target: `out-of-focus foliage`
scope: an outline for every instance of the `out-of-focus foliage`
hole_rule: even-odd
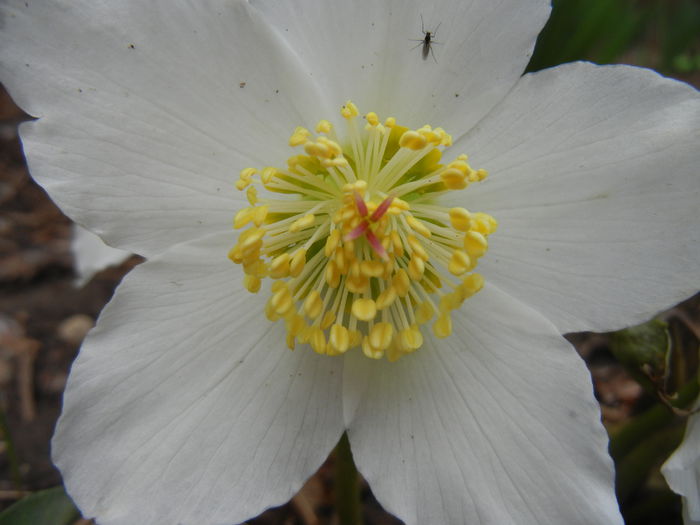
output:
[[[652,68],[666,74],[687,74],[700,71],[700,0],[553,0],[552,16],[539,38],[529,69],[533,71],[576,60],[588,60],[598,63],[631,63]]]
[[[73,523],[81,516],[61,486],[37,492],[18,502],[0,514],[0,525],[69,525]]]

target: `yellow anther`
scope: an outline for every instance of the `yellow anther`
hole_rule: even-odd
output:
[[[233,226],[235,229],[239,229],[247,224],[252,221],[253,217],[253,207],[248,207],[242,209],[237,212],[234,218]]]
[[[325,330],[331,327],[331,326],[334,322],[336,319],[336,314],[332,311],[326,311],[320,323],[320,325],[321,329]]]
[[[396,124],[396,119],[393,117],[389,117],[385,119],[384,126],[388,128],[391,128],[395,126]]]
[[[407,235],[407,241],[413,255],[427,261],[429,258],[428,254],[425,250],[420,241],[413,235]]]
[[[410,210],[410,205],[405,201],[399,198],[394,198],[389,209],[389,212],[394,215],[399,215],[401,212]]]
[[[235,184],[236,189],[240,191],[244,190],[251,182],[252,181],[246,181],[242,179],[239,179]]]
[[[291,277],[298,277],[303,270],[306,262],[306,249],[300,248],[293,254],[291,259],[290,264],[289,272]]]
[[[278,174],[278,170],[276,168],[272,167],[267,167],[262,170],[261,175],[261,181],[262,179],[263,184],[267,184],[271,182],[272,178],[276,176]]]
[[[367,261],[363,261],[359,264],[361,274],[367,277],[380,277],[384,272],[384,267],[381,261],[377,260],[371,260]]]
[[[409,130],[404,133],[401,137],[399,141],[399,147],[406,148],[415,151],[423,149],[427,146],[428,142],[424,136],[419,133],[415,131]]]
[[[420,257],[413,255],[409,261],[408,270],[408,274],[410,278],[414,281],[419,281],[422,279],[425,269],[425,265],[424,260]]]
[[[274,293],[278,292],[278,291],[283,289],[288,288],[287,284],[285,281],[279,280],[275,280],[277,281],[274,281],[271,287],[271,292]]]
[[[460,293],[450,293],[442,296],[440,300],[440,304],[439,309],[442,313],[446,313],[452,310],[456,309],[460,307],[463,301],[463,299]]]
[[[289,230],[291,232],[296,232],[307,228],[313,225],[315,221],[315,214],[308,214],[296,220],[290,225]]]
[[[357,299],[353,302],[351,310],[353,315],[358,319],[362,321],[368,321],[372,320],[376,316],[377,310],[375,301],[369,298],[360,298],[362,299]]]
[[[424,127],[417,130],[419,134],[423,136],[428,143],[435,144],[440,144],[441,138],[439,134],[429,129],[429,127]]]
[[[317,318],[320,314],[322,310],[323,306],[323,301],[318,291],[313,289],[307,296],[304,302],[303,306],[304,312],[309,318],[313,319]]]
[[[328,257],[330,257],[338,246],[340,239],[340,231],[336,229],[331,232],[331,233],[328,237],[325,244],[324,254]]]
[[[396,257],[402,257],[404,253],[404,249],[403,244],[399,235],[395,230],[390,233],[390,237],[392,249]]]
[[[484,235],[476,231],[470,231],[465,234],[464,243],[464,248],[471,257],[477,258],[483,256],[486,252],[488,248],[488,242]]]
[[[381,359],[384,355],[384,351],[375,349],[371,346],[368,335],[362,339],[362,343],[361,345],[363,353],[366,357],[373,359]]]
[[[348,350],[350,343],[350,335],[348,330],[345,326],[338,324],[333,324],[330,329],[329,345],[336,353],[342,354]]]
[[[256,293],[260,290],[261,286],[261,279],[254,275],[244,275],[244,285],[248,291],[252,293]]]
[[[395,274],[392,280],[392,287],[396,290],[398,297],[406,297],[409,291],[410,287],[410,281],[409,277],[407,273],[404,269],[399,269]]]
[[[376,301],[376,307],[379,311],[389,307],[394,302],[397,297],[397,293],[394,287],[391,286],[379,294]]]
[[[297,336],[298,341],[302,344],[304,344],[309,343],[311,336],[313,328],[309,325],[305,325],[305,326],[302,330]]]
[[[265,221],[267,217],[269,210],[269,206],[265,205],[261,206],[253,207],[253,222],[256,226],[260,227]]]
[[[408,224],[413,230],[427,238],[431,237],[431,231],[423,222],[418,220],[414,216],[409,214],[406,218]]]
[[[448,270],[454,275],[459,276],[463,274],[468,271],[471,267],[471,261],[466,251],[460,250],[454,250],[450,259],[448,266]]]
[[[364,294],[367,290],[369,283],[369,278],[363,275],[357,276],[348,276],[348,277],[345,283],[349,291],[353,293],[360,294]]]
[[[340,273],[343,274],[347,273],[349,264],[346,256],[346,252],[343,250],[336,250],[334,258],[335,261]]]
[[[406,351],[413,351],[421,347],[423,343],[423,337],[417,325],[411,325],[410,327],[405,329],[400,332],[400,340],[402,348]]]
[[[472,224],[472,230],[476,231],[486,236],[496,231],[498,226],[498,222],[491,216],[487,214],[483,213],[473,213],[472,216],[473,223]]]
[[[229,259],[233,262],[237,264],[241,264],[242,262],[242,255],[240,249],[241,248],[237,245],[232,248],[229,251],[227,255]]]
[[[465,188],[469,185],[465,175],[457,169],[453,168],[448,168],[441,173],[440,177],[442,181],[448,189],[455,190],[460,190]]]
[[[291,310],[293,306],[293,299],[291,294],[287,288],[282,288],[284,289],[279,290],[273,294],[270,302],[274,310],[278,315],[282,316]]]
[[[476,180],[478,181],[482,181],[486,178],[488,177],[488,171],[484,169],[479,169],[475,172],[476,176]]]
[[[452,334],[452,322],[449,313],[444,313],[439,316],[435,323],[433,325],[433,332],[436,337],[441,338],[445,338]]]
[[[325,279],[328,286],[332,288],[337,288],[340,284],[341,274],[334,260],[330,260],[326,266],[325,273]]]
[[[296,336],[302,332],[302,331],[307,325],[305,322],[303,317],[295,312],[294,312],[286,322],[287,328],[291,335]]]
[[[254,230],[248,230],[244,233],[251,233],[247,235],[242,234],[239,241],[242,250],[245,254],[246,249],[247,249],[258,243],[260,243],[266,232],[262,229],[256,229]]]
[[[311,156],[316,157],[320,159],[329,159],[333,157],[333,153],[331,149],[328,145],[318,142],[307,142],[304,148],[306,153]]]
[[[240,179],[247,182],[251,182],[252,178],[258,171],[258,170],[254,168],[249,167],[241,170],[239,174]]]
[[[389,282],[393,275],[396,268],[396,265],[393,259],[390,258],[384,262],[384,270],[381,277],[385,282]]]
[[[311,133],[306,128],[302,127],[297,127],[294,131],[290,137],[289,142],[289,146],[294,147],[301,145],[306,143],[311,135]]]
[[[428,322],[434,315],[435,311],[431,303],[426,301],[419,304],[415,312],[417,324],[424,324]]]
[[[447,166],[449,168],[453,168],[458,170],[464,174],[468,176],[470,172],[473,171],[469,165],[466,161],[466,158],[462,159],[458,157],[455,161],[450,162]]]
[[[317,123],[315,130],[318,133],[323,133],[327,134],[331,132],[333,128],[332,124],[327,120],[323,119]]]
[[[369,342],[371,347],[376,350],[386,350],[391,343],[393,336],[393,326],[387,322],[381,322],[374,325],[370,331],[369,336]]]
[[[348,119],[359,116],[359,111],[356,105],[349,100],[341,109],[341,114],[344,118]]]
[[[325,335],[321,329],[317,327],[313,327],[311,330],[311,336],[309,341],[314,351],[319,354],[326,354],[327,351]]]
[[[337,158],[329,159],[325,159],[322,164],[326,167],[337,167],[348,166],[349,162],[343,157],[335,157]]]
[[[452,227],[457,230],[463,232],[468,232],[471,227],[471,215],[469,211],[464,208],[458,207],[449,209],[449,216]]]
[[[453,140],[452,135],[443,132],[441,136],[440,146],[441,145],[447,147],[448,147],[452,146],[453,142]]]
[[[270,277],[274,279],[279,279],[289,276],[290,262],[291,257],[289,253],[285,252],[273,259],[269,266]]]
[[[353,260],[350,264],[348,273],[351,278],[358,278],[361,276],[361,272],[360,263],[358,260]]]
[[[286,344],[289,349],[293,351],[295,348],[295,336],[290,332],[288,332],[286,338]]]
[[[248,202],[252,205],[250,206],[254,206],[257,204],[258,200],[257,190],[254,185],[247,188],[246,195]]]
[[[484,278],[479,274],[473,273],[463,279],[461,284],[459,287],[459,291],[463,299],[470,297],[482,289],[484,285]]]
[[[336,142],[326,137],[321,136],[317,139],[317,143],[322,144],[327,147],[332,156],[337,156],[342,154],[342,149],[340,145]]]
[[[260,278],[266,277],[268,275],[267,268],[265,264],[262,260],[258,258],[258,254],[254,254],[250,259],[243,259],[242,262],[245,274],[248,275],[254,275]]]
[[[270,300],[266,304],[265,309],[265,313],[267,318],[272,322],[274,322],[280,319],[280,316],[276,313],[275,309],[272,304]]]
[[[370,112],[366,114],[366,119],[368,123],[369,124],[374,127],[378,125],[380,121],[376,113],[372,112]]]
[[[263,243],[261,239],[252,239],[244,242],[241,246],[241,253],[243,260],[244,265],[251,264],[255,262],[259,256],[261,247]]]

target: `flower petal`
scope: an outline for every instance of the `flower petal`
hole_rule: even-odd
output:
[[[71,248],[75,262],[75,268],[77,275],[77,285],[82,286],[88,282],[96,273],[110,266],[117,265],[121,263],[131,256],[128,252],[113,248],[107,245],[97,236],[81,226],[74,224]]]
[[[177,243],[222,230],[230,223],[235,201],[246,201],[232,186],[239,169],[285,162],[288,136],[296,125],[313,123],[321,114],[309,76],[290,52],[246,2],[218,0],[206,3],[169,0],[104,2],[79,1],[25,2],[12,0],[0,6],[0,21],[5,21],[0,37],[0,78],[20,106],[40,120],[23,124],[21,132],[31,172],[67,214],[103,237],[110,245],[149,256]],[[280,148],[270,151],[270,141]]]
[[[662,472],[672,490],[684,497],[685,525],[691,525],[691,523],[700,523],[700,415],[696,414],[689,418],[684,439],[680,446],[662,466]],[[700,400],[695,405],[696,411],[700,406]]]
[[[285,503],[323,461],[343,432],[340,384],[342,361],[318,356],[308,349],[286,350],[283,326],[270,324],[263,315],[264,297],[246,293],[225,254],[227,238],[219,235],[179,246],[137,267],[125,280],[88,337],[72,370],[53,444],[54,460],[63,473],[67,489],[83,512],[106,525],[172,523],[193,524],[238,523],[273,505]]]
[[[697,291],[700,268],[700,186],[698,176],[700,161],[700,97],[697,91],[682,83],[663,78],[652,71],[625,66],[597,66],[585,63],[575,63],[525,76],[501,105],[455,148],[469,153],[473,165],[490,170],[488,181],[469,187],[458,203],[494,215],[500,222],[499,231],[489,239],[490,253],[480,261],[479,271],[503,290],[538,309],[562,331],[615,329],[645,320],[664,307],[677,303]]]
[[[489,285],[453,314],[454,334],[441,341],[426,337],[425,348],[392,364],[349,355],[344,370],[344,408],[349,437],[356,462],[381,503],[409,525],[428,523],[432,525],[449,524],[609,524],[622,523],[614,496],[612,462],[607,453],[607,439],[593,395],[590,377],[576,352],[540,314]]]
[[[481,119],[514,85],[527,65],[538,34],[548,18],[551,3],[547,0],[475,0],[468,2],[444,0],[429,3],[403,0],[386,1],[304,0],[297,2],[280,2],[272,0],[252,1],[305,63],[314,65],[314,78],[331,106],[351,99],[364,111],[375,111],[383,117],[394,116],[403,124],[417,127],[429,122],[443,127],[455,135],[463,133]],[[421,16],[424,22],[424,30],[434,33],[433,53],[424,60],[422,54]]]

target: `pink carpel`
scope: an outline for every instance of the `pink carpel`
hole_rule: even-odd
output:
[[[358,212],[361,217],[366,217],[368,213],[368,209],[364,200],[358,191],[354,191],[354,196],[355,204],[357,208]]]
[[[353,240],[358,238],[364,234],[369,228],[370,224],[365,220],[356,227],[350,232],[343,237],[343,239],[345,242]]]
[[[372,231],[373,230],[368,229],[366,233],[366,237],[372,249],[379,255],[382,260],[387,261],[389,258],[387,252],[382,244]]]
[[[392,195],[383,200],[370,217],[370,221],[375,222],[381,219],[387,211],[391,205],[394,199]]]

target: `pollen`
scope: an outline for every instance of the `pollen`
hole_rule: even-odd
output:
[[[442,339],[452,334],[452,312],[483,287],[484,278],[474,270],[488,249],[488,237],[497,230],[498,222],[486,213],[440,205],[442,195],[452,191],[460,191],[487,178],[487,170],[471,168],[466,155],[460,154],[448,162],[442,162],[443,152],[452,145],[452,137],[440,127],[423,126],[414,130],[401,126],[393,116],[382,120],[374,111],[363,115],[351,101],[339,109],[344,132],[339,134],[330,120],[321,120],[312,130],[298,126],[290,135],[288,146],[298,150],[288,158],[286,167],[243,168],[234,186],[245,194],[249,205],[234,214],[233,229],[242,230],[228,257],[243,268],[245,288],[251,293],[269,293],[264,315],[271,321],[285,323],[288,348],[305,345],[321,355],[336,356],[355,351],[373,359],[397,360],[422,348],[427,333]]]

